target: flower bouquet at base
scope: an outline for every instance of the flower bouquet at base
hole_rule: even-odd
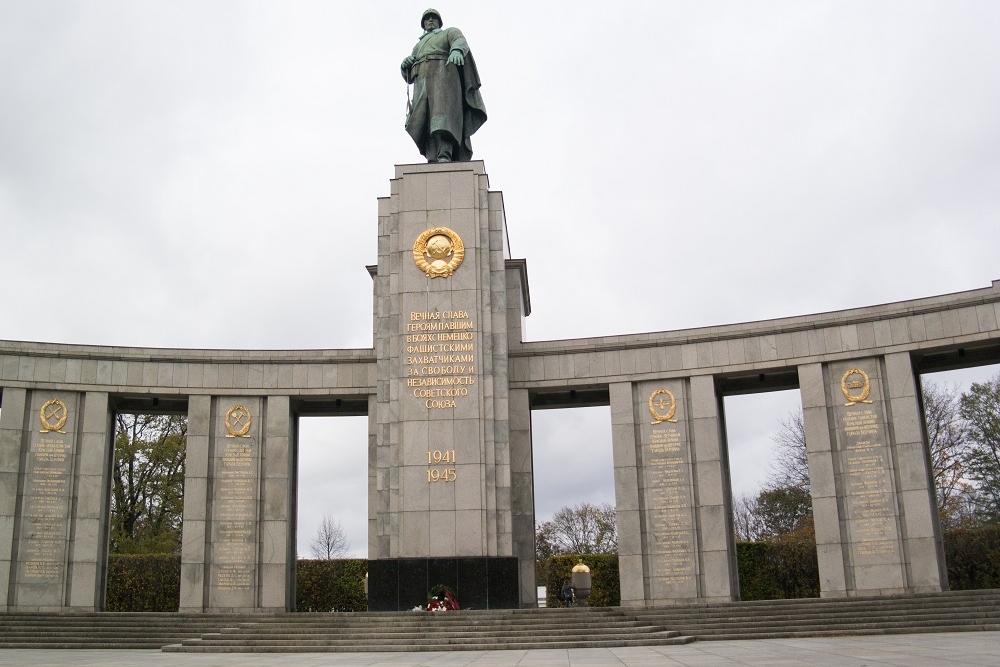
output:
[[[426,609],[429,612],[437,612],[459,610],[460,606],[458,601],[450,589],[443,585],[439,584],[432,588],[429,593]]]

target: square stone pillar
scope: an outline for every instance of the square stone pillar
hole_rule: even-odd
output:
[[[27,433],[24,425],[28,423],[27,408],[28,395],[26,390],[17,388],[4,388],[2,395],[2,410],[0,410],[0,610],[6,611],[10,609],[8,602],[11,596],[13,582],[11,578],[12,568],[13,548],[17,538],[17,504],[22,451],[26,446]]]
[[[397,165],[390,197],[379,201],[379,259],[375,275],[377,383],[373,494],[369,504],[376,508],[370,539],[369,602],[372,609],[406,609],[424,601],[430,585],[441,583],[457,586],[460,601],[484,609],[520,606],[519,567],[514,555],[508,390],[508,320],[505,222],[501,193],[490,192],[483,164],[477,161],[442,164]]]
[[[212,418],[212,400],[210,396],[194,395],[188,399],[188,428],[186,440],[185,471],[182,535],[181,587],[179,611],[184,612],[203,612],[207,606],[206,569],[207,565],[206,540],[208,520],[209,445]]]
[[[21,440],[18,455],[20,463],[16,488],[20,498],[14,524],[17,555],[10,569],[13,579],[8,600],[14,611],[65,611],[70,605],[70,561],[74,535],[74,504],[80,464],[83,397],[77,393],[54,391],[32,391],[27,396],[28,411],[18,411],[18,392],[13,392],[13,413],[8,420],[5,395],[4,421],[8,422],[7,435],[16,430],[13,420],[20,419]],[[85,534],[81,558],[91,558],[90,562],[79,562],[83,588],[87,588],[86,574],[91,574],[88,609],[97,609],[94,581],[98,567],[91,554],[86,554],[87,547],[96,548],[96,538],[88,541]],[[84,501],[88,505],[80,510],[85,516],[92,513],[94,495],[87,488]],[[85,529],[92,530],[94,526],[85,521]],[[13,449],[7,449],[6,453],[13,456]],[[99,490],[95,497],[103,497]]]
[[[948,590],[948,580],[938,516],[929,445],[926,441],[923,416],[918,396],[918,387],[909,353],[896,353],[884,356],[884,375],[888,398],[888,411],[890,441],[898,475],[898,504],[900,509],[902,542],[908,591],[916,593]]]
[[[842,532],[841,515],[836,479],[837,473],[830,422],[831,417],[823,367],[820,363],[798,366],[798,371],[807,453],[807,458],[816,538],[821,597],[842,597],[848,594],[846,575],[845,538]]]
[[[700,584],[701,598],[707,601],[732,601],[739,598],[739,589],[734,532],[730,521],[731,493],[724,429],[720,407],[720,398],[716,392],[713,376],[692,376],[690,380],[690,431],[694,442],[695,490],[700,567]]]
[[[82,399],[82,422],[74,497],[73,528],[70,546],[70,574],[69,607],[77,611],[91,611],[102,610],[104,605],[108,550],[108,529],[110,506],[108,491],[110,482],[113,454],[113,426],[107,392],[87,392]]]
[[[288,396],[270,396],[266,399],[264,413],[264,433],[262,459],[262,512],[260,520],[260,584],[259,609],[263,611],[280,612],[293,610],[295,602],[296,525],[295,504],[295,460],[293,448],[293,420]]]
[[[535,532],[535,521],[533,483],[533,455],[531,433],[531,416],[528,390],[519,389],[510,392],[510,429],[512,517],[514,556],[518,559],[520,582],[520,603],[522,608],[537,607]]]
[[[642,505],[640,501],[638,446],[635,421],[632,383],[616,383],[609,386],[612,428],[612,442],[615,488],[616,519],[618,532],[618,549],[621,605],[627,607],[644,607],[648,598],[643,553],[645,524],[642,518]]]

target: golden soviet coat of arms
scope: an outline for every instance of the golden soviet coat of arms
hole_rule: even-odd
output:
[[[428,278],[446,277],[451,276],[463,261],[465,252],[464,244],[458,234],[446,227],[437,227],[425,231],[416,240],[413,247],[413,257],[416,265]]]

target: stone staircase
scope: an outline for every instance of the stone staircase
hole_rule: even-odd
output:
[[[699,640],[710,640],[989,630],[1000,631],[1000,589],[964,592],[861,598],[819,599],[685,605],[644,609],[595,608],[465,611],[434,614],[411,612],[387,613],[294,613],[243,615],[156,613],[0,613],[0,648],[157,649],[173,652],[335,652],[477,650],[643,646],[678,644]]]
[[[630,610],[634,617],[652,624],[663,625],[700,640],[719,640],[877,634],[908,634],[913,633],[1000,630],[1000,589],[959,592],[872,597],[809,599],[691,605]]]
[[[159,649],[165,645],[199,637],[206,633],[216,632],[221,626],[258,619],[257,615],[149,613],[84,612],[80,613],[7,612],[0,614],[0,648],[93,649]]]
[[[162,648],[168,652],[338,652],[385,651],[432,651],[611,647],[683,644],[694,640],[676,632],[635,618],[615,608],[466,611],[435,613],[404,612],[388,613],[295,614],[256,619],[222,628],[221,632],[207,634]]]

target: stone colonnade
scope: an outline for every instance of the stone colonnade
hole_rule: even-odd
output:
[[[18,611],[92,611],[104,608],[115,412],[184,413],[188,419],[185,477],[180,610],[224,612],[283,611],[294,608],[294,587],[296,475],[295,432],[299,414],[366,414],[374,363],[369,350],[312,353],[128,349],[1,342],[0,349],[0,594],[4,609]]]
[[[5,610],[101,610],[104,604],[115,412],[166,412],[188,415],[181,596],[181,611],[281,611],[294,608],[297,418],[302,415],[367,414],[369,419],[369,554],[392,568],[400,588],[413,558],[454,560],[459,576],[516,577],[521,606],[534,606],[534,495],[530,412],[532,408],[610,404],[623,606],[735,600],[738,596],[723,396],[788,387],[801,389],[823,596],[846,596],[938,591],[947,587],[922,411],[918,373],[1000,361],[1000,280],[986,289],[831,313],[681,331],[525,343],[522,321],[530,312],[526,263],[509,257],[501,194],[489,191],[482,162],[398,167],[391,197],[380,201],[379,265],[368,267],[375,279],[377,346],[370,349],[293,351],[182,350],[69,345],[0,341],[0,605]],[[471,388],[455,406],[412,403],[406,395],[415,367],[405,356],[407,325],[439,313],[468,335],[476,369],[461,370],[454,384]],[[468,264],[447,283],[413,276],[413,237],[442,226],[466,240]],[[429,489],[431,432],[463,453],[455,472],[472,486]],[[455,553],[433,553],[412,540],[433,524],[483,527],[456,538]]]

